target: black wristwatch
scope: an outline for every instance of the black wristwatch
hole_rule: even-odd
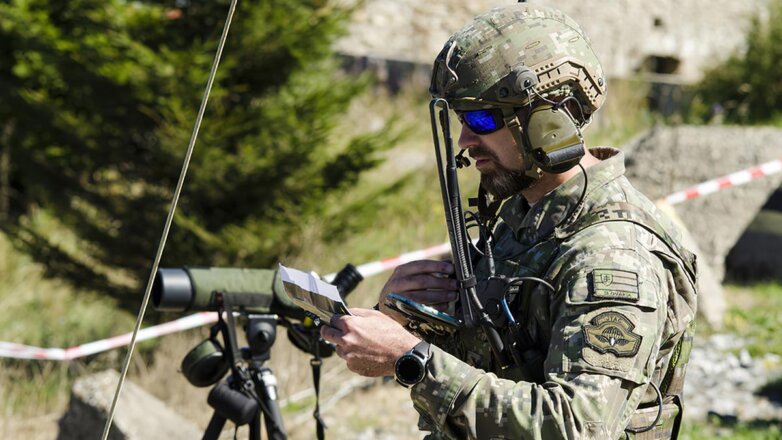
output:
[[[420,341],[415,347],[398,358],[395,364],[395,378],[398,383],[408,388],[412,387],[422,381],[426,375],[426,368],[429,358],[429,343],[425,341]]]

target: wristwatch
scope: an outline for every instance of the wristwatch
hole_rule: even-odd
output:
[[[400,384],[408,388],[412,387],[422,381],[426,375],[426,368],[429,358],[429,343],[425,341],[421,341],[415,347],[398,358],[395,364],[395,380]]]

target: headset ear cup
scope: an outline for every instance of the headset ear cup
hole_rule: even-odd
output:
[[[181,370],[186,379],[193,385],[197,387],[206,387],[217,383],[228,371],[230,366],[228,361],[219,342],[212,338],[208,338],[200,343],[195,347],[186,355],[181,364]]]
[[[523,132],[524,140],[533,159],[541,170],[552,173],[560,173],[568,170],[575,166],[584,155],[584,144],[579,128],[567,112],[550,105],[545,105],[534,108],[527,119]]]

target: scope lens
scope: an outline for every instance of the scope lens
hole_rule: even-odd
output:
[[[161,311],[186,311],[191,306],[193,298],[193,286],[189,275],[185,269],[179,268],[162,268],[158,270],[152,289],[152,298],[155,309]]]

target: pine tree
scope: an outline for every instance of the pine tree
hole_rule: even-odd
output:
[[[16,0],[0,5],[0,148],[9,155],[10,217],[4,223],[4,230],[53,272],[83,286],[119,294],[135,292],[149,269],[230,1],[127,2],[118,0]],[[393,142],[386,129],[357,137],[342,145],[334,145],[333,130],[353,98],[365,91],[367,80],[341,76],[331,49],[333,41],[342,31],[350,11],[321,0],[242,1],[234,21],[164,257],[164,264],[270,266],[282,252],[291,251],[290,238],[303,223],[322,214],[338,193],[357,181],[359,174],[378,162],[376,153]],[[25,215],[38,206],[57,220],[56,224],[75,233],[78,245],[67,247],[51,232],[24,221]]]

